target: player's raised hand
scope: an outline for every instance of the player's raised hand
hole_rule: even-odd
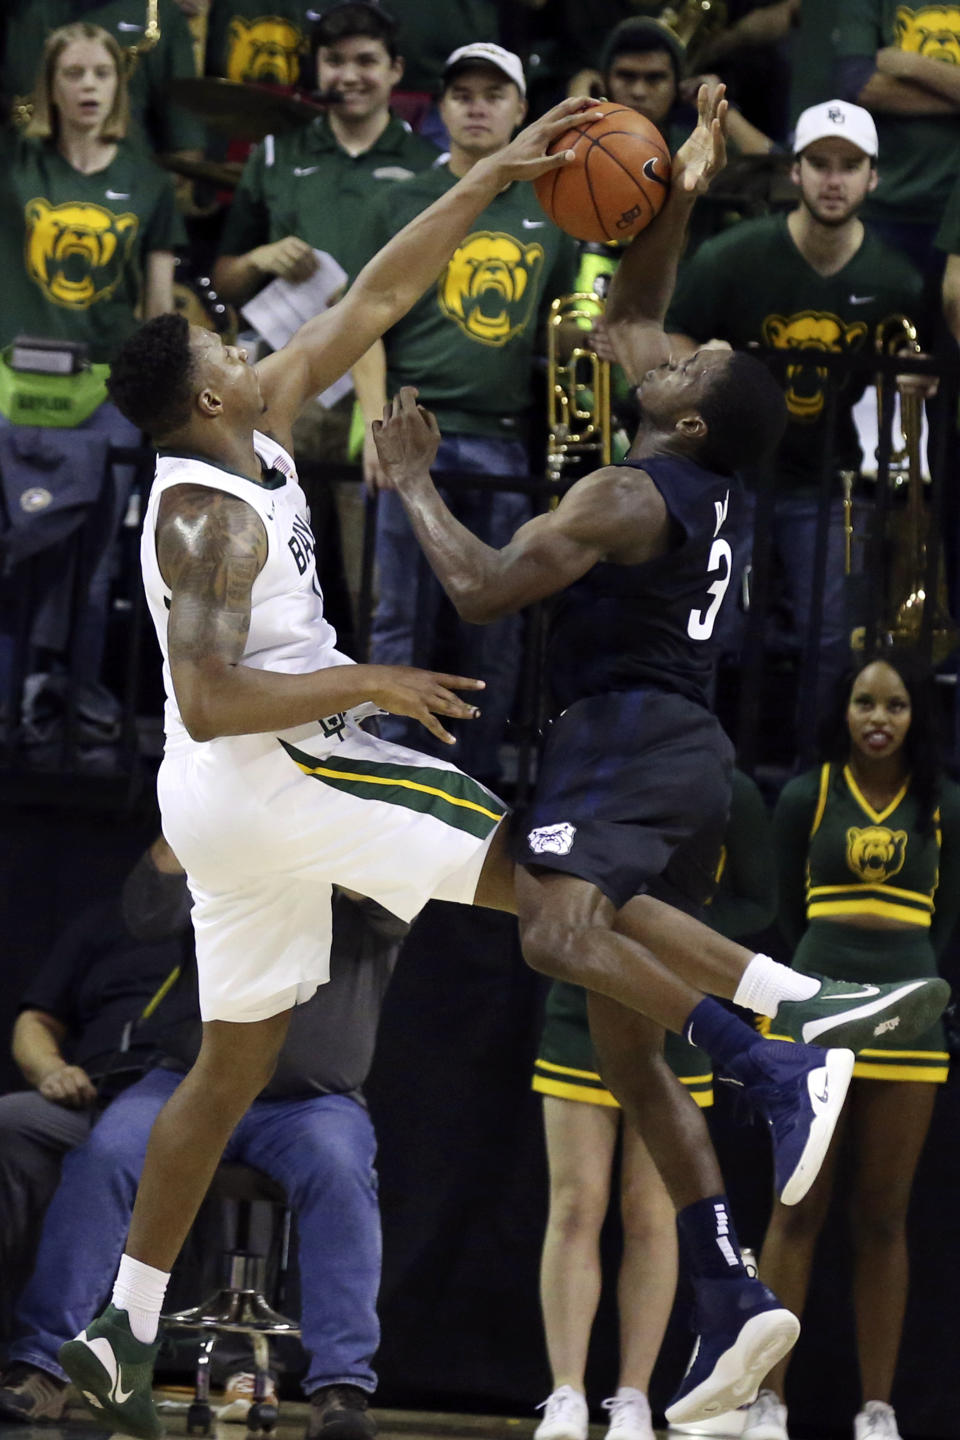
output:
[[[435,415],[417,404],[417,387],[405,385],[393,400],[385,405],[382,420],[373,422],[371,429],[385,483],[382,488],[402,490],[406,481],[427,475],[436,457],[441,437]]]
[[[507,146],[477,164],[495,169],[502,186],[516,180],[532,180],[541,175],[570,163],[574,158],[572,150],[561,150],[549,156],[546,152],[549,146],[569,129],[575,121],[599,119],[603,113],[596,110],[596,101],[587,96],[574,96],[562,100],[539,119],[520,131]]]
[[[671,180],[672,188],[688,195],[699,195],[705,192],[714,178],[726,165],[726,146],[725,129],[727,110],[724,85],[711,76],[699,89],[697,95],[698,121],[694,130],[675,155],[672,163]]]
[[[368,666],[373,682],[371,697],[380,708],[390,713],[415,718],[444,743],[455,744],[455,737],[447,731],[438,716],[460,719],[476,719],[480,713],[478,707],[454,694],[454,690],[483,690],[485,682],[471,678],[421,670],[403,666]]]

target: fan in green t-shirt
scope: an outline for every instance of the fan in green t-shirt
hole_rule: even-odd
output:
[[[683,271],[668,318],[680,354],[712,339],[740,348],[755,346],[799,352],[785,374],[790,423],[776,456],[771,544],[782,572],[798,635],[806,635],[812,608],[821,474],[826,463],[835,474],[858,471],[862,458],[851,411],[865,384],[846,381],[838,393],[834,429],[830,428],[826,367],[801,358],[801,352],[848,354],[873,347],[878,324],[897,312],[921,323],[923,279],[906,258],[866,229],[858,213],[877,183],[877,132],[869,112],[860,107],[836,99],[807,109],[797,120],[793,177],[800,193],[793,212],[743,222],[704,244]],[[849,644],[844,612],[844,555],[841,486],[837,478],[830,520],[822,611],[820,676],[824,687],[844,665]]]

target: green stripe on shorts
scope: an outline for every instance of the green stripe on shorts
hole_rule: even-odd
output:
[[[479,784],[460,771],[351,759],[335,752],[320,760],[281,740],[282,747],[305,774],[335,789],[364,800],[375,799],[433,817],[450,826],[484,840],[505,815],[505,807]]]

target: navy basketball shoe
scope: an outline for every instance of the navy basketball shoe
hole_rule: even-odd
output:
[[[835,1048],[826,1050],[788,1041],[770,1040],[750,1048],[726,1063],[717,1080],[741,1087],[748,1103],[768,1122],[773,1146],[776,1194],[785,1205],[797,1204],[807,1192],[819,1172],[845,1100],[855,1061],[852,1050]]]
[[[664,1413],[669,1424],[696,1422],[752,1402],[769,1370],[792,1348],[800,1332],[800,1322],[761,1281],[744,1273],[735,1277],[695,1279],[694,1327],[697,1339],[686,1374]]]

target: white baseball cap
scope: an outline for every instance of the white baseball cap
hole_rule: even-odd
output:
[[[518,55],[492,42],[474,42],[458,48],[448,56],[444,69],[444,84],[447,82],[453,69],[464,67],[472,63],[483,63],[494,67],[507,76],[518,88],[521,96],[526,97],[526,82],[522,63]]]
[[[811,144],[824,138],[840,138],[848,141],[872,159],[878,156],[878,139],[875,123],[870,113],[865,108],[836,98],[810,107],[800,114],[796,125],[793,149],[795,155],[799,155]]]

